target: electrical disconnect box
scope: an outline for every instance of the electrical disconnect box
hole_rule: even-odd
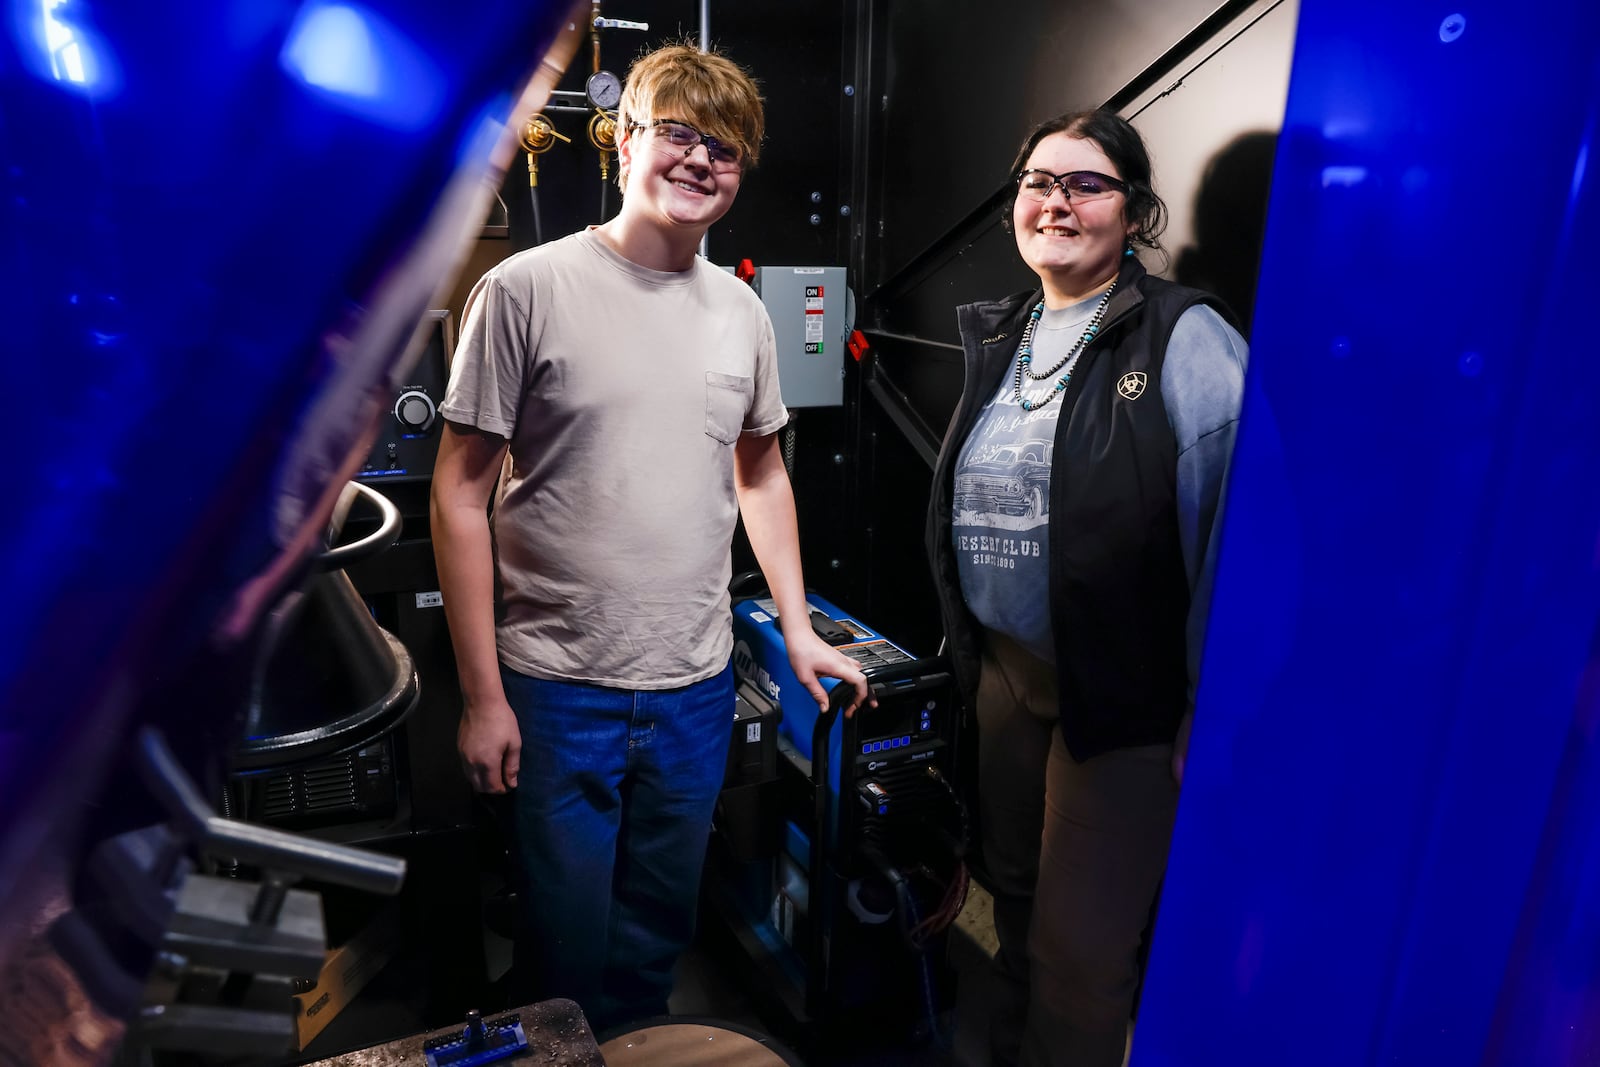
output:
[[[790,408],[840,406],[843,402],[844,354],[854,315],[854,300],[847,287],[845,267],[803,266],[770,266],[757,268],[752,285],[766,307],[774,327],[783,404]]]

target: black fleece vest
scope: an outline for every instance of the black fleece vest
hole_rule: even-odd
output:
[[[1178,530],[1176,507],[1177,450],[1160,387],[1167,342],[1178,317],[1204,295],[1147,277],[1141,287],[1144,300],[1103,330],[1101,343],[1090,348],[1062,399],[1071,404],[1071,415],[1058,422],[1051,487],[1050,560],[1051,603],[1064,739],[1078,760],[1115,748],[1172,741],[1188,703],[1186,628],[1190,597]]]
[[[1135,261],[1127,266],[1099,337],[1086,350],[1060,402],[1065,410],[1057,425],[1052,468],[1049,531],[1049,588],[1064,741],[1079,761],[1115,748],[1171,742],[1188,704],[1186,629],[1190,598],[1176,515],[1176,445],[1159,386],[1167,343],[1178,318],[1193,304],[1217,302],[1210,295],[1147,276]],[[964,404],[963,424],[945,445],[957,450],[976,416],[976,407]],[[948,492],[934,492],[935,506],[948,507]],[[947,545],[950,531],[948,515],[939,523]],[[951,634],[954,644],[972,646],[962,635]],[[991,395],[999,380],[996,376],[981,396]],[[986,361],[986,378],[994,375],[996,364]],[[968,395],[983,383],[968,382]]]

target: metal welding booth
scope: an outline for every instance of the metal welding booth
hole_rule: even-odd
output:
[[[952,1021],[951,919],[986,871],[970,813],[969,710],[956,706],[921,544],[933,463],[964,378],[953,307],[1033,285],[1003,224],[1016,145],[1037,122],[1072,108],[1108,106],[1149,141],[1170,225],[1150,271],[1219,293],[1242,319],[1252,348],[1182,800],[1134,1028],[1132,1066],[1426,1063],[1574,1067],[1600,1057],[1600,617],[1599,370],[1586,339],[1600,237],[1600,7],[1587,0],[1528,6],[1327,0],[1170,0],[1161,4],[851,0],[827,8],[765,0],[598,4],[365,2],[43,3],[11,5],[0,31],[0,273],[12,304],[14,504],[0,553],[9,610],[0,660],[0,960],[8,978],[0,1061],[68,1065],[253,1056],[280,1063],[407,1033],[409,1062],[470,1062],[514,1030],[600,1057],[581,1016],[561,1004],[487,1021],[481,888],[494,851],[454,761],[456,686],[427,533],[427,472],[444,372],[467,289],[491,264],[615,213],[615,80],[635,50],[695,30],[752,69],[767,96],[767,142],[705,253],[756,286],[778,331],[791,427],[784,432],[813,631],[867,667],[877,707],[820,709],[788,671],[775,605],[759,588],[734,589],[738,702],[704,892],[755,991],[805,1028],[879,1027],[911,1046]],[[295,1053],[297,1017],[334,1016],[333,1000],[295,1001],[386,909],[393,953],[311,1049]]]

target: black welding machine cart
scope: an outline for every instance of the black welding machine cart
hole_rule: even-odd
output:
[[[851,689],[828,680],[830,704],[823,712],[790,671],[774,603],[768,598],[739,599],[733,606],[739,706],[726,786],[719,801],[706,878],[707,903],[732,933],[787,1017],[827,1035],[865,1031],[890,1041],[934,1036],[953,997],[953,974],[946,960],[947,931],[966,899],[968,820],[954,780],[958,720],[953,682],[943,659],[916,657],[813,593],[807,597],[814,631],[863,666],[878,705],[842,716]]]

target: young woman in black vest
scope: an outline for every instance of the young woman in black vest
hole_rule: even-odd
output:
[[[1162,879],[1178,796],[1216,547],[1215,530],[1242,395],[1246,345],[1214,297],[1149,276],[1134,249],[1156,249],[1166,210],[1154,191],[1148,153],[1136,129],[1111,111],[1065,114],[1040,125],[1026,139],[1013,166],[1018,191],[1006,220],[1039,288],[957,310],[965,357],[966,383],[936,466],[927,538],[953,669],[978,722],[982,850],[999,941],[992,1053],[995,1064],[1114,1066],[1122,1063],[1139,975],[1140,944]]]

